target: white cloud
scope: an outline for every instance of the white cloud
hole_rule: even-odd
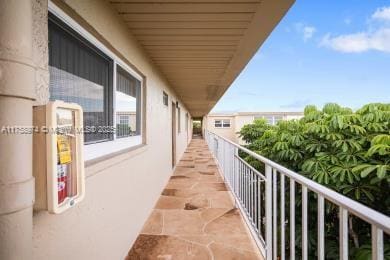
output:
[[[332,49],[336,51],[347,53],[359,53],[368,51],[372,50],[390,53],[390,29],[389,25],[386,21],[390,21],[390,7],[383,7],[377,9],[371,16],[371,18],[382,22],[375,26],[360,32],[334,36],[330,34],[325,35],[320,42],[320,46],[327,47]]]
[[[367,32],[363,32],[332,37],[330,34],[324,36],[320,44],[322,46],[328,47],[334,50],[347,53],[358,53],[373,50],[385,52],[390,52],[390,28],[383,28],[371,33]]]
[[[388,7],[386,7],[378,8],[372,16],[373,19],[379,20],[390,21],[390,6]]]
[[[294,26],[295,30],[299,33],[302,34],[302,37],[305,42],[313,37],[314,33],[318,30],[313,26],[306,25],[303,23],[295,23]]]
[[[306,41],[311,38],[312,38],[312,37],[316,31],[316,28],[312,26],[305,26],[303,29],[303,37],[304,41]]]

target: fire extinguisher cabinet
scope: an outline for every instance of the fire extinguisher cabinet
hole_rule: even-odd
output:
[[[82,200],[85,194],[85,184],[83,150],[83,116],[82,109],[79,105],[71,103],[66,103],[62,101],[53,101],[44,106],[38,106],[34,107],[33,119],[34,123],[33,152],[33,172],[35,179],[35,197],[34,210],[47,210],[51,213],[58,214],[70,208]]]

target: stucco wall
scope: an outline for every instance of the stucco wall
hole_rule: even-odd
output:
[[[123,259],[137,236],[168,179],[172,172],[171,161],[171,107],[164,106],[162,100],[162,90],[169,94],[170,100],[176,101],[175,95],[159,71],[152,64],[129,32],[127,27],[105,1],[87,0],[67,0],[66,3],[75,10],[107,40],[117,50],[142,72],[147,77],[147,96],[146,117],[147,145],[141,148],[93,165],[86,168],[86,196],[84,200],[73,208],[59,215],[52,215],[45,212],[34,212],[33,247],[33,259]],[[177,137],[177,160],[181,157],[187,145],[187,134],[185,130],[185,114],[188,110],[180,103],[182,119],[182,131]],[[48,101],[46,93],[48,81],[42,80],[40,104]],[[47,37],[41,51],[45,52],[47,47]],[[43,69],[48,65],[43,63]],[[37,34],[48,32],[44,31]]]

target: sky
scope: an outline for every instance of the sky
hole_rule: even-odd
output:
[[[365,104],[375,102],[383,102],[390,103],[390,1],[370,0],[297,0],[292,7],[214,108],[212,112],[231,111],[302,111],[306,105],[313,104],[320,108],[326,103],[333,102],[356,110]]]

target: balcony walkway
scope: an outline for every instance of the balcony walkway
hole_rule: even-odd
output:
[[[253,260],[258,259],[263,259],[253,241],[239,211],[234,205],[232,198],[220,175],[216,164],[204,140],[200,139],[193,139],[182,157],[150,216],[129,253],[126,260],[141,259],[162,259],[167,260],[186,259],[194,259],[198,260],[209,259],[220,260],[238,259],[242,260],[247,259]]]

